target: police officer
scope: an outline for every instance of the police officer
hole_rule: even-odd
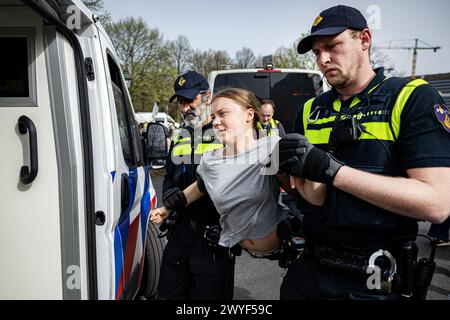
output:
[[[277,120],[273,119],[274,111],[275,106],[273,101],[268,99],[261,99],[261,108],[260,121],[257,122],[257,128],[259,131],[263,131],[266,136],[285,136],[285,131],[283,125]]]
[[[324,205],[317,207],[299,199],[304,215],[304,230],[307,245],[302,257],[290,266],[281,286],[281,299],[378,299],[410,297],[414,286],[407,271],[415,257],[414,243],[418,230],[418,219],[442,223],[450,214],[450,203],[447,196],[450,191],[450,112],[438,92],[422,79],[386,78],[382,68],[372,70],[368,53],[371,45],[371,33],[362,14],[355,8],[339,5],[321,12],[314,22],[309,36],[302,39],[298,45],[298,53],[303,54],[312,49],[319,68],[333,89],[306,102],[299,112],[295,125],[295,132],[280,141],[280,166],[292,175],[322,183],[328,188]],[[373,272],[368,273],[367,261],[375,262]],[[399,278],[395,273],[395,265],[399,268]]]
[[[234,286],[234,271],[235,259],[228,249],[216,245],[214,237],[207,230],[217,230],[219,216],[210,198],[206,196],[185,208],[175,208],[177,217],[169,232],[168,241],[163,253],[159,285],[159,296],[163,299],[185,300],[198,299],[204,300],[211,299],[227,300],[232,299]],[[190,71],[176,78],[174,85],[175,94],[171,97],[170,102],[176,99],[184,121],[180,130],[174,133],[167,160],[166,175],[163,184],[163,202],[166,207],[175,202],[185,188],[197,180],[196,169],[204,152],[224,146],[215,142],[212,126],[208,119],[211,96],[208,83],[204,77],[195,71]]]

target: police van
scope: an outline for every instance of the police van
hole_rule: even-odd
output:
[[[1,174],[0,185],[0,299],[131,299],[142,296],[150,298],[155,296],[159,273],[159,266],[164,243],[157,236],[157,230],[149,221],[149,212],[156,204],[156,195],[150,177],[149,162],[159,151],[164,158],[167,145],[156,146],[151,139],[140,134],[129,95],[115,50],[108,36],[96,17],[79,0],[3,0],[0,5],[0,145],[2,152],[0,159]]]
[[[292,132],[295,119],[299,109],[306,101],[324,91],[328,90],[328,86],[322,81],[322,75],[319,71],[299,69],[275,69],[272,63],[268,63],[264,68],[248,69],[236,69],[213,71],[208,75],[208,81],[213,92],[214,93],[224,87],[233,87],[242,88],[251,91],[260,99],[269,99],[274,101],[275,107],[275,112],[273,118],[281,122],[287,133]]]

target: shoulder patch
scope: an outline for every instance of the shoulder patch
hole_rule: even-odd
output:
[[[435,115],[438,120],[443,126],[446,131],[450,133],[450,111],[449,107],[443,104],[438,104],[433,106],[434,112]]]

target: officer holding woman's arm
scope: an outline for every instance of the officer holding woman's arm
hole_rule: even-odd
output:
[[[409,280],[405,257],[412,256],[415,262],[415,241],[418,230],[418,219],[438,223],[444,221],[450,214],[450,203],[447,196],[450,192],[450,111],[437,92],[426,81],[384,77],[382,68],[373,70],[370,64],[371,33],[362,14],[355,8],[340,5],[325,10],[314,20],[310,35],[299,42],[298,51],[301,55],[312,49],[321,72],[333,89],[306,102],[299,113],[294,134],[290,134],[280,142],[280,160],[282,169],[295,176],[327,184],[327,195],[324,206],[314,206],[301,199],[299,201],[304,213],[304,229],[307,247],[301,259],[289,267],[281,288],[281,299],[378,299],[410,297],[415,284],[405,282],[418,280]],[[367,266],[368,260],[381,271],[375,280]]]

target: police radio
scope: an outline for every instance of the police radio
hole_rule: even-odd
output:
[[[417,262],[415,272],[415,276],[414,291],[413,300],[426,300],[426,297],[428,290],[430,284],[435,270],[436,264],[434,260],[436,249],[437,241],[435,238],[432,242],[432,247],[431,251],[430,258],[422,258]]]
[[[329,143],[328,147],[331,152],[335,151],[338,147],[340,145],[347,142],[351,142],[357,140],[361,134],[360,124],[357,119],[353,117],[349,119],[339,120],[335,121],[330,136]]]
[[[426,238],[430,240],[432,246],[431,253],[429,258],[421,258],[417,261],[418,248],[415,241],[408,241],[403,243],[400,254],[399,268],[400,278],[399,292],[401,299],[412,300],[426,300],[426,296],[435,270],[436,264],[434,260],[435,256],[437,241],[436,239],[431,239],[427,236],[422,235],[418,235]]]
[[[416,263],[417,259],[418,249],[417,245],[415,241],[408,241],[403,243],[400,254],[399,271],[401,275],[400,288],[400,294],[402,299],[411,299],[413,295],[414,287],[414,274],[416,267]]]

